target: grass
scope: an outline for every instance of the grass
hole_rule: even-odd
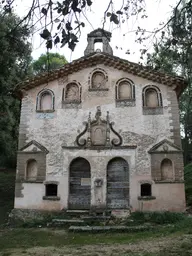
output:
[[[14,199],[15,178],[15,170],[6,170],[4,171],[0,171],[0,224],[2,224],[6,222],[8,217],[9,212],[13,209]]]
[[[139,241],[144,241],[149,239],[160,238],[168,236],[176,237],[181,235],[186,234],[192,235],[192,218],[186,218],[186,219],[174,225],[165,226],[159,227],[152,231],[147,231],[135,233],[107,233],[95,234],[73,233],[68,233],[65,231],[57,229],[53,229],[29,228],[4,229],[0,231],[0,249],[19,248],[27,248],[36,246],[47,247],[47,246],[62,247],[65,245],[85,245],[108,244],[112,244],[116,243],[120,244],[135,243]]]

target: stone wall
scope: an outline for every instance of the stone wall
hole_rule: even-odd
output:
[[[44,184],[33,184],[23,183],[21,192],[24,197],[15,199],[15,208],[36,208],[51,209],[55,207],[58,209],[67,208],[68,200],[68,186],[69,164],[72,159],[79,156],[84,157],[91,163],[92,187],[92,205],[96,205],[98,194],[101,198],[101,202],[105,203],[106,199],[106,166],[108,161],[113,157],[118,156],[125,157],[129,164],[130,168],[130,198],[131,206],[136,209],[140,208],[137,198],[140,194],[140,188],[139,179],[152,180],[151,173],[151,160],[148,150],[157,143],[166,138],[180,145],[179,131],[178,106],[175,91],[171,88],[165,85],[156,83],[150,81],[104,65],[98,65],[98,67],[86,68],[61,79],[40,86],[27,91],[23,99],[20,124],[19,147],[21,147],[32,140],[36,141],[46,148],[49,152],[46,157],[46,180],[58,181],[59,196],[62,198],[59,202],[43,202],[44,188]],[[101,106],[101,118],[105,119],[108,110],[110,122],[115,122],[114,127],[123,139],[123,146],[129,145],[130,146],[136,145],[135,149],[124,150],[112,149],[98,151],[96,150],[68,150],[65,148],[76,146],[75,140],[77,136],[84,128],[83,122],[87,120],[90,112],[93,120],[95,115],[97,106]],[[143,115],[142,98],[142,90],[147,85],[153,85],[158,86],[162,94],[163,108],[163,114],[151,115]],[[117,107],[115,91],[116,83],[120,78],[128,78],[132,80],[135,85],[135,103],[131,105],[122,104]],[[55,111],[52,113],[36,113],[36,98],[39,92],[45,88],[51,89],[55,95]],[[62,94],[66,84],[75,80],[80,84],[82,89],[81,94],[81,104],[76,105],[72,104],[67,107],[62,101]],[[89,74],[96,68],[104,69],[108,76],[108,80],[105,85],[107,90],[89,90]],[[104,181],[103,190],[96,194],[94,188],[93,182],[96,177],[102,177]],[[182,158],[181,161],[175,163],[175,167],[179,166],[180,173],[178,179],[182,177]],[[22,174],[23,167],[19,166],[21,161],[18,161],[17,171],[18,175]],[[32,190],[37,188],[39,193],[34,197]],[[183,201],[183,187],[179,186],[178,188],[181,192],[181,196]],[[167,200],[166,195],[164,195],[163,200]],[[161,206],[161,201],[158,201],[159,207]],[[36,202],[32,198],[36,198]]]

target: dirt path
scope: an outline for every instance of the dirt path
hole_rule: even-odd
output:
[[[188,235],[176,236],[172,236],[152,239],[139,242],[135,243],[123,244],[116,244],[106,245],[100,244],[96,245],[72,246],[66,246],[61,248],[51,247],[37,247],[26,249],[11,249],[7,250],[0,254],[2,256],[61,256],[72,256],[76,255],[81,256],[98,256],[102,255],[107,256],[133,256],[131,255],[137,256],[141,256],[146,254],[144,253],[148,253],[148,255],[156,255],[156,253],[163,250],[167,250],[171,249],[177,252],[177,249],[183,246],[183,245],[187,245],[192,243],[192,235]],[[167,254],[170,255],[180,255],[178,254]],[[192,250],[191,254],[188,255],[192,255]]]

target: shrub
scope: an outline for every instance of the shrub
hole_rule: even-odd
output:
[[[134,222],[141,224],[147,222],[149,222],[155,224],[171,224],[179,222],[185,219],[186,217],[185,215],[181,213],[169,212],[138,212],[140,211],[132,213],[131,218]]]

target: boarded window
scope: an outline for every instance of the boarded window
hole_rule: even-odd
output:
[[[173,168],[172,161],[169,159],[164,159],[161,163],[161,174],[162,180],[172,180],[173,178]]]
[[[158,97],[157,91],[154,89],[147,89],[145,93],[145,99],[147,108],[148,107],[154,108],[159,106]]]
[[[152,194],[151,188],[151,184],[147,183],[143,184],[141,184],[141,196],[151,196]]]
[[[66,86],[65,96],[65,100],[68,101],[80,101],[80,97],[79,86],[75,83],[71,83]]]
[[[33,159],[32,159],[27,162],[26,175],[27,180],[33,181],[36,180],[37,176],[37,169],[38,171],[37,165],[37,161]]]
[[[131,99],[132,97],[132,86],[130,85],[131,84],[125,81],[124,81],[120,83],[118,87],[118,98],[121,99]]]
[[[58,188],[57,190],[58,185],[56,184],[46,184],[46,196],[57,196],[57,192]]]

